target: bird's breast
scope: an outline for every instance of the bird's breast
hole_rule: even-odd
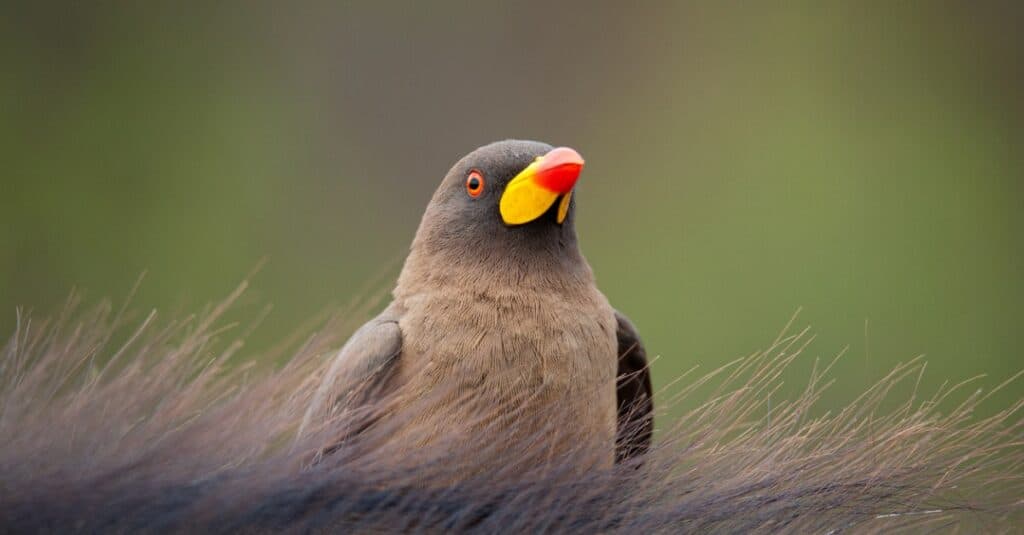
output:
[[[470,398],[483,410],[496,412],[498,417],[514,408],[519,415],[531,412],[541,417],[537,420],[566,419],[585,436],[609,443],[614,441],[616,405],[615,377],[617,364],[614,312],[602,294],[592,287],[571,295],[525,291],[496,294],[469,290],[410,296],[402,302],[406,310],[400,322],[404,340],[399,374],[408,392],[414,396],[428,396],[439,389],[451,391],[451,404]],[[517,416],[517,424],[527,428],[535,425]],[[441,428],[459,422],[435,422]],[[523,411],[524,401],[534,408]]]
[[[425,296],[408,300],[401,324],[406,344],[403,350],[403,362],[409,364],[411,373],[429,367],[438,380],[460,376],[470,380],[486,378],[531,388],[542,386],[573,389],[590,387],[614,380],[616,365],[615,314],[604,297],[596,290],[569,296],[526,291],[501,295],[473,292],[447,292],[442,296]]]

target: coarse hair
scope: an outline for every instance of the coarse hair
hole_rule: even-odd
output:
[[[1024,421],[1019,413],[1024,399],[986,418],[972,414],[986,396],[957,384],[922,398],[916,388],[925,366],[921,359],[899,365],[841,411],[816,415],[812,408],[828,383],[828,366],[815,367],[803,392],[787,402],[771,398],[784,371],[811,340],[806,331],[786,332],[761,351],[701,377],[682,377],[658,393],[659,427],[654,447],[646,455],[609,469],[592,466],[591,446],[585,440],[569,452],[545,453],[550,434],[572,428],[572,416],[551,409],[549,429],[527,436],[515,433],[515,407],[502,408],[504,418],[475,406],[467,395],[465,418],[477,418],[485,432],[433,441],[416,447],[388,442],[388,424],[362,429],[357,439],[337,442],[339,429],[352,428],[370,414],[391,410],[389,401],[347,409],[297,438],[297,429],[325,368],[360,310],[350,310],[292,345],[283,359],[274,355],[234,364],[246,333],[223,320],[245,284],[222,302],[181,320],[160,320],[155,312],[139,316],[105,302],[87,309],[76,294],[55,318],[40,321],[22,314],[0,357],[0,532],[261,532],[265,531],[574,532],[869,532],[911,527],[984,529],[1001,532],[1020,528],[1024,507]],[[664,417],[664,409],[708,389],[706,400],[675,418]],[[430,410],[430,400],[421,400],[404,410]],[[913,391],[895,405],[885,400],[902,391]],[[285,361],[277,368],[251,363]]]

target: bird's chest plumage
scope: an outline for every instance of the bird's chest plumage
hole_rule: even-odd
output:
[[[405,338],[411,342],[404,347],[402,363],[408,365],[407,373],[422,373],[439,381],[458,377],[467,382],[482,381],[503,387],[573,389],[596,387],[603,382],[613,381],[616,365],[615,314],[597,289],[568,296],[527,291],[496,294],[467,291],[414,297],[405,301],[406,311],[400,323]]]
[[[615,426],[617,351],[614,312],[603,295],[592,284],[571,292],[540,292],[517,288],[502,293],[470,288],[412,295],[403,300],[405,311],[399,323],[407,343],[403,345],[399,375],[407,390],[415,396],[426,395],[440,388],[452,389],[453,398],[473,398],[483,409],[501,412],[520,408],[525,400],[539,408],[539,414],[557,410],[555,417],[579,424],[579,431],[602,441],[613,441]]]

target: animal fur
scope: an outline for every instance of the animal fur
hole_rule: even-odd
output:
[[[814,372],[804,393],[792,401],[767,403],[781,373],[809,341],[805,332],[782,335],[768,348],[705,377],[679,380],[673,391],[660,393],[662,407],[710,385],[716,389],[703,404],[671,422],[662,416],[655,447],[641,459],[610,468],[579,466],[590,453],[585,440],[573,451],[537,456],[535,434],[563,432],[570,422],[553,410],[547,428],[518,433],[512,421],[493,422],[486,413],[464,414],[492,432],[455,438],[413,450],[390,447],[388,426],[374,426],[315,465],[309,456],[337,437],[337,429],[369,416],[366,411],[390,410],[386,400],[374,407],[345,412],[296,438],[298,426],[345,328],[336,320],[306,339],[279,370],[227,363],[243,346],[222,319],[241,290],[224,302],[186,320],[162,321],[155,313],[139,317],[105,304],[84,311],[75,298],[59,316],[46,322],[21,316],[0,357],[0,532],[261,532],[265,531],[578,532],[872,532],[914,527],[1013,532],[1024,517],[1024,427],[1019,402],[988,418],[971,417],[982,397],[950,387],[922,400],[909,395],[894,409],[884,412],[882,401],[895,392],[911,391],[925,366],[919,360],[898,367],[841,412],[814,417],[813,405],[826,385],[825,370]],[[429,398],[389,421],[413,420],[432,403]],[[938,410],[955,398],[960,402],[945,414]],[[473,475],[447,484],[452,472]],[[438,397],[451,394],[440,384]]]

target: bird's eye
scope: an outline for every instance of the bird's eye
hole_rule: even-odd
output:
[[[466,182],[466,190],[470,197],[476,198],[480,196],[484,190],[484,178],[481,172],[477,170],[472,170],[467,177]]]

